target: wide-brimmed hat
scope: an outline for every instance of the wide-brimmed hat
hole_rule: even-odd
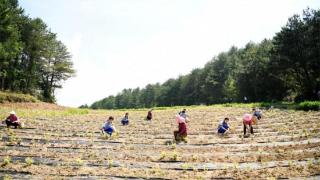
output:
[[[11,111],[10,113],[11,115],[15,115],[16,114],[15,111]]]
[[[252,115],[250,114],[244,114],[243,119],[245,121],[251,121],[252,117]]]

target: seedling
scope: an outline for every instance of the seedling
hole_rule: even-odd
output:
[[[313,162],[310,158],[310,160],[308,160],[307,164],[308,168],[311,168],[313,166]]]
[[[105,134],[102,135],[102,139],[108,140],[110,137],[110,135],[109,135],[105,133]]]
[[[161,152],[160,160],[166,159],[165,158],[167,155],[168,154],[164,151]]]
[[[204,177],[200,176],[197,176],[197,180],[204,180]]]
[[[204,165],[203,169],[206,173],[208,171],[208,167],[205,165]]]
[[[44,141],[45,139],[45,143],[48,143],[50,139],[49,136],[50,138],[50,134],[45,134]]]
[[[246,168],[246,172],[247,170],[248,172],[251,170],[250,166],[247,166]]]
[[[76,161],[77,166],[83,166],[84,164],[83,160],[81,158],[77,158]]]
[[[90,138],[94,137],[93,136],[93,133],[89,132],[87,132],[87,136]]]
[[[176,144],[174,142],[171,146],[172,149],[176,149]]]
[[[239,167],[239,163],[233,163],[233,167],[234,169],[238,169]]]
[[[196,172],[199,170],[194,166],[193,165],[192,169],[195,173]]]
[[[175,150],[172,155],[172,160],[177,161],[178,157],[178,154]]]
[[[34,162],[34,160],[32,158],[28,157],[25,159],[26,166],[29,166],[33,164]]]
[[[181,140],[185,143],[188,143],[188,138],[186,137]],[[208,142],[207,140],[206,142]]]
[[[293,167],[293,162],[290,160],[288,163],[288,164],[290,168]]]
[[[111,168],[113,165],[113,160],[108,160],[108,168]]]
[[[196,161],[198,159],[197,155],[192,155],[192,161]]]
[[[7,156],[3,159],[3,163],[2,166],[5,166],[11,163],[11,157]]]
[[[3,180],[12,180],[12,177],[8,175],[5,175],[3,178]]]
[[[188,169],[189,167],[189,165],[188,164],[184,163],[183,165],[182,163],[182,168],[185,173]]]
[[[16,142],[17,140],[17,139],[16,135],[12,134],[13,135],[9,135],[9,142]]]

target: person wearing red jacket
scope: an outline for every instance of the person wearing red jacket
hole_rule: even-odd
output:
[[[152,120],[153,116],[152,113],[153,109],[150,109],[147,114],[146,120]]]
[[[11,111],[9,116],[6,118],[5,122],[7,126],[8,129],[10,126],[14,126],[15,128],[20,127],[21,127],[20,121],[19,121],[18,117],[17,117],[15,112],[13,111]]]

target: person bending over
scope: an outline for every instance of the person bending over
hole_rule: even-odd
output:
[[[219,123],[218,130],[218,134],[222,135],[228,133],[230,129],[228,122],[229,122],[229,118],[227,117]]]
[[[15,111],[11,111],[9,116],[6,118],[5,122],[7,126],[8,129],[10,126],[14,126],[14,128],[21,127],[21,123],[19,119],[16,115]]]
[[[148,120],[152,120],[153,117],[152,112],[153,109],[150,109],[147,114],[146,120],[147,119]]]
[[[113,125],[113,121],[114,119],[111,115],[105,123],[101,130],[102,130],[102,133],[105,134],[105,133],[109,135],[110,137],[116,130],[116,129]]]
[[[248,136],[246,135],[247,129],[249,130],[250,128],[250,132],[253,136],[254,133],[253,132],[253,125],[252,127],[253,122],[253,118],[251,117],[254,117],[250,114],[245,114],[243,117],[243,122],[244,132],[244,136]]]
[[[178,143],[182,141],[187,142],[187,124],[186,126],[187,120],[179,115],[177,115],[176,118],[176,120],[178,124],[178,130],[176,131],[174,131],[174,137],[176,142]]]
[[[129,124],[129,120],[128,115],[130,114],[126,113],[125,114],[125,115],[123,119],[121,121],[122,125],[128,125]]]

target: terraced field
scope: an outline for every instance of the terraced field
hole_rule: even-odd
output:
[[[190,116],[188,143],[176,144],[172,143],[173,132],[177,127],[174,118],[179,109],[154,110],[154,120],[150,121],[144,121],[146,110],[135,110],[129,111],[130,126],[121,126],[120,120],[126,111],[88,111],[79,114],[75,113],[65,114],[60,111],[67,111],[63,108],[56,108],[52,114],[51,107],[41,109],[39,113],[34,113],[35,109],[25,109],[19,106],[17,112],[24,115],[23,120],[26,126],[22,129],[8,129],[1,125],[0,159],[1,163],[0,174],[3,178],[24,179],[153,179],[287,179],[320,179],[320,112],[307,112],[276,109],[264,112],[264,116],[254,128],[255,137],[243,138],[241,117],[245,113],[250,112],[251,108],[221,107],[211,107],[201,106],[186,109]],[[114,123],[119,131],[119,135],[108,140],[101,136],[99,129],[110,114],[116,118]],[[217,123],[225,116],[231,117],[232,132],[227,136],[221,137],[216,134]],[[3,107],[0,114],[5,117],[4,113],[15,107]],[[34,115],[27,115],[29,110]]]

